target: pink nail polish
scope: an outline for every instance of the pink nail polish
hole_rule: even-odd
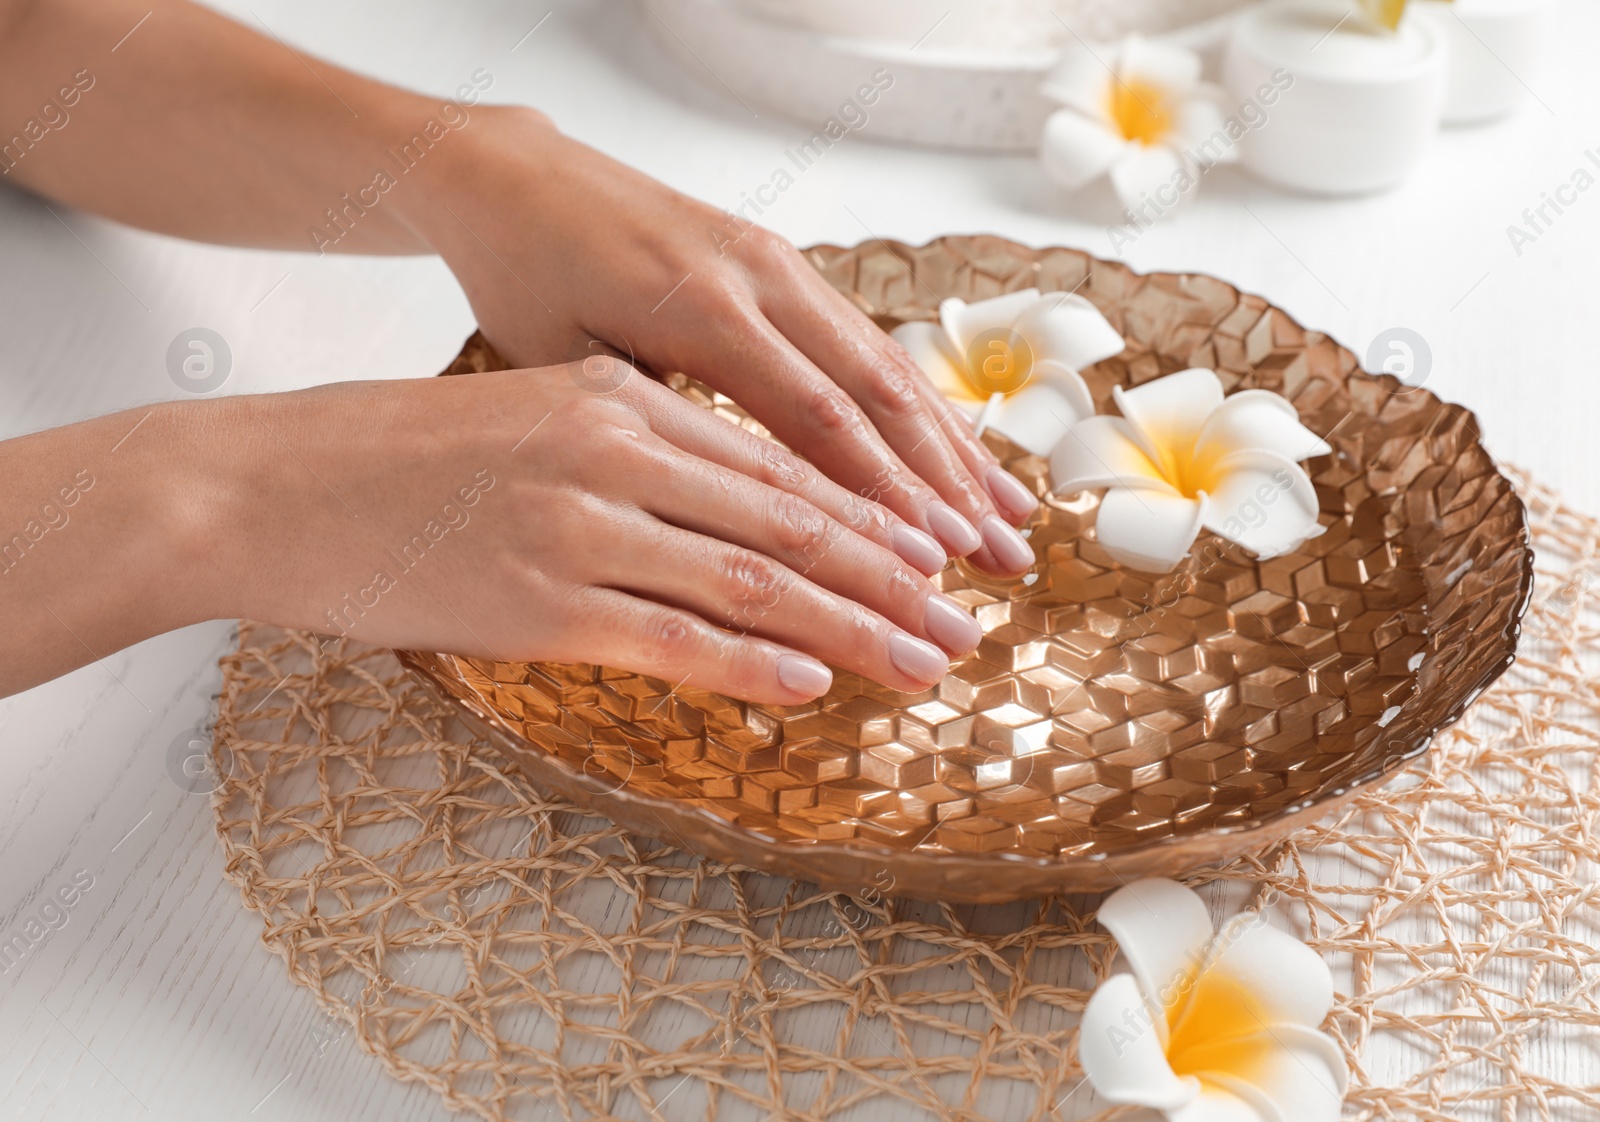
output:
[[[993,515],[989,515],[983,522],[984,541],[995,558],[1008,572],[1020,573],[1032,567],[1035,560],[1033,549],[1025,539],[1012,527]]]
[[[891,532],[891,541],[895,552],[903,559],[925,575],[931,576],[942,570],[948,562],[948,555],[933,537],[909,525],[897,524]]]
[[[986,478],[991,495],[1004,512],[1011,516],[1014,521],[1025,517],[1039,507],[1039,499],[1021,481],[999,466],[989,468]]]
[[[933,594],[928,597],[925,610],[925,626],[928,633],[939,645],[952,654],[965,655],[977,647],[983,636],[982,627],[975,618],[954,601],[940,594]]]
[[[983,544],[983,539],[969,521],[944,502],[933,502],[927,509],[927,521],[934,534],[953,556],[965,556]]]
[[[903,632],[895,632],[888,638],[887,647],[890,659],[894,666],[907,676],[918,681],[931,683],[943,678],[949,670],[949,659],[935,646]]]
[[[786,654],[779,657],[776,667],[778,679],[784,688],[806,699],[821,696],[831,687],[832,675],[826,666],[816,660],[797,654]]]

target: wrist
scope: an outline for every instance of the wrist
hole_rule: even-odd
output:
[[[423,126],[409,131],[406,139],[388,150],[390,170],[405,181],[405,191],[396,191],[397,215],[419,241],[451,264],[465,252],[480,251],[475,219],[486,202],[491,202],[503,183],[514,181],[523,199],[537,190],[538,181],[526,173],[531,160],[536,168],[555,157],[545,154],[567,141],[547,116],[530,108],[518,106],[479,106],[468,108],[455,103],[443,103],[427,120],[437,122],[431,130]],[[408,132],[391,128],[393,136]]]
[[[163,630],[217,618],[235,618],[248,613],[244,591],[261,578],[258,554],[255,573],[248,566],[251,506],[259,507],[268,490],[262,467],[269,452],[241,416],[245,397],[172,402],[155,406],[117,454],[130,453],[140,483],[138,505],[148,520],[135,537],[147,600],[163,617]]]

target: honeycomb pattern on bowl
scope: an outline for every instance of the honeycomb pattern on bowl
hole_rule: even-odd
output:
[[[1026,531],[1038,560],[1022,579],[996,581],[957,561],[937,583],[976,613],[986,636],[933,690],[908,696],[842,671],[827,696],[799,708],[755,705],[632,673],[581,664],[515,664],[406,651],[401,659],[435,695],[458,702],[478,730],[511,752],[531,778],[640,831],[718,858],[848,889],[881,884],[887,868],[897,895],[978,902],[1109,887],[1137,875],[1173,874],[1265,846],[1410,760],[1509,664],[1533,571],[1522,504],[1481,444],[1475,416],[1425,391],[1361,372],[1352,353],[1263,301],[1206,275],[1139,274],[1073,249],[1032,250],[995,237],[947,237],[919,248],[885,242],[808,251],[820,272],[882,326],[933,316],[942,297],[978,299],[1031,286],[1086,295],[1129,340],[1125,353],[1083,372],[1102,412],[1114,385],[1132,386],[1192,365],[1216,368],[1228,390],[1255,387],[1281,392],[1336,451],[1309,463],[1326,531],[1289,555],[1262,562],[1223,539],[1204,534],[1178,570],[1160,578],[1119,568],[1098,546],[1093,527],[1097,495],[1050,498],[1044,461],[989,433],[989,447],[1045,500]],[[681,394],[761,432],[733,403],[680,376],[669,377]],[[505,366],[477,335],[448,374]]]

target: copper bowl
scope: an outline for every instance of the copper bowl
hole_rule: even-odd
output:
[[[942,297],[980,298],[1027,287],[1082,292],[1127,336],[1126,352],[1084,373],[1102,411],[1115,384],[1134,385],[1188,366],[1215,367],[1228,389],[1259,387],[1283,393],[1336,453],[1310,462],[1326,531],[1294,553],[1261,563],[1223,540],[1204,535],[1176,573],[1156,578],[1117,567],[1094,540],[1094,496],[1046,502],[1030,527],[1038,563],[1021,581],[995,581],[958,562],[937,578],[943,589],[976,610],[987,638],[932,691],[906,696],[844,672],[819,702],[794,708],[762,706],[590,664],[513,664],[419,652],[399,652],[416,678],[517,761],[530,779],[639,832],[724,861],[843,889],[942,901],[995,902],[1054,892],[1101,890],[1142,875],[1171,875],[1267,847],[1415,759],[1511,662],[1533,574],[1524,507],[1483,446],[1474,414],[1388,377],[1364,374],[1351,352],[1259,299],[1207,275],[1141,274],[1070,248],[1034,250],[994,237],[945,237],[920,248],[884,242],[809,250],[814,266],[883,326],[933,315]],[[996,435],[989,441],[1006,465],[1046,495],[1047,465]],[[668,380],[690,398],[754,429],[733,403],[679,376]],[[492,349],[475,336],[450,373],[504,368]]]

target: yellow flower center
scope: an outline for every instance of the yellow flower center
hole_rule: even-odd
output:
[[[1109,89],[1108,115],[1124,139],[1148,146],[1161,142],[1172,129],[1172,117],[1164,92],[1156,86],[1140,78],[1114,79]]]
[[[1358,6],[1370,21],[1392,31],[1397,29],[1406,7],[1406,0],[1358,0]]]
[[[1214,449],[1206,457],[1196,456],[1194,447],[1171,434],[1147,431],[1159,456],[1152,463],[1162,478],[1186,498],[1196,499],[1202,490],[1211,495],[1216,492],[1221,481],[1217,468],[1219,456]]]
[[[1191,976],[1191,988],[1166,1008],[1170,1032],[1167,1054],[1176,1072],[1184,1075],[1184,1056],[1191,1048],[1258,1033],[1268,1026],[1262,1015],[1255,995],[1229,978],[1220,977],[1210,971]]]
[[[1032,349],[1023,337],[1010,329],[1001,328],[983,331],[969,343],[966,363],[961,372],[977,399],[987,401],[994,393],[1011,394],[1022,388],[1029,379],[1034,359]]]

